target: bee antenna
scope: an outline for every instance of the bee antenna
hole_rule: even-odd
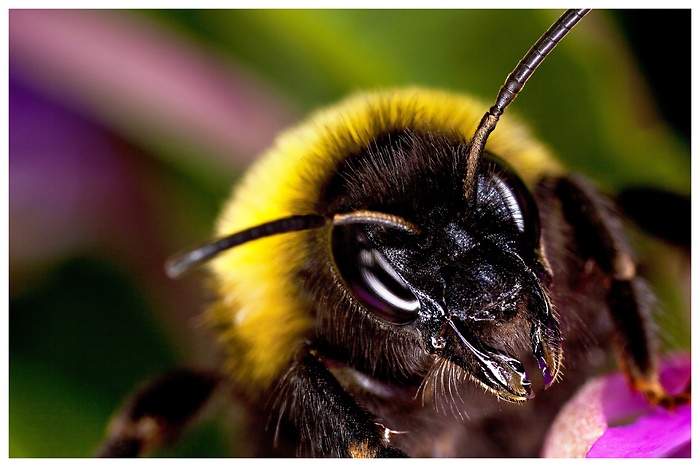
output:
[[[474,178],[489,135],[494,130],[501,115],[509,104],[513,102],[532,74],[545,58],[572,28],[588,13],[590,9],[571,9],[563,13],[559,18],[543,35],[520,61],[515,68],[508,76],[504,84],[500,89],[495,103],[483,117],[472,139],[467,158],[467,170],[465,182],[466,195],[469,200],[474,184]]]
[[[363,210],[347,213],[335,214],[330,217],[314,214],[289,216],[258,225],[220,238],[177,254],[166,260],[165,271],[170,278],[178,278],[195,267],[202,264],[222,252],[251,241],[279,234],[315,229],[330,224],[334,226],[353,224],[371,224],[394,228],[416,234],[420,233],[418,227],[406,220],[398,216],[380,212]]]
[[[344,214],[337,214],[333,216],[332,223],[334,226],[352,224],[372,224],[402,230],[409,233],[420,234],[420,229],[414,224],[398,216],[391,214],[373,211],[363,210],[353,212]]]
[[[166,274],[171,278],[178,278],[186,272],[207,261],[224,251],[254,240],[279,234],[312,229],[321,227],[327,223],[327,217],[312,214],[290,216],[265,223],[224,237],[175,255],[166,261],[165,268]]]

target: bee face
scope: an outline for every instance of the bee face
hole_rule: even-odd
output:
[[[523,400],[531,396],[531,386],[522,363],[507,352],[528,347],[535,354],[549,384],[558,373],[561,350],[558,326],[541,280],[548,277],[540,250],[539,218],[534,200],[518,176],[492,157],[484,160],[475,179],[466,182],[475,188],[471,197],[465,188],[467,142],[403,133],[384,145],[377,144],[364,156],[354,158],[334,176],[327,191],[336,194],[331,204],[345,210],[374,210],[404,217],[416,226],[416,232],[405,233],[392,228],[355,225],[334,227],[332,237],[333,259],[339,273],[361,308],[380,320],[396,325],[408,336],[417,336],[419,344],[426,353],[456,365],[488,389],[507,400]],[[362,189],[380,178],[385,179],[379,191]],[[402,175],[395,180],[385,177],[385,173]]]

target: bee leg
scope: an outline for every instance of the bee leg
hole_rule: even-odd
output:
[[[134,457],[148,455],[161,446],[175,441],[186,426],[210,398],[221,379],[218,375],[202,371],[183,369],[174,369],[153,380],[148,382],[126,401],[110,423],[105,440],[95,453],[95,457]]]
[[[310,455],[322,457],[407,457],[404,452],[391,446],[384,427],[374,421],[372,415],[358,405],[339,383],[324,363],[324,359],[312,345],[305,345],[297,355],[292,366],[280,382],[274,407],[278,415],[276,442],[280,426],[283,421],[292,423],[298,444],[302,449],[308,449]],[[298,454],[305,455],[301,450]]]
[[[659,382],[656,342],[651,315],[653,300],[643,280],[636,276],[636,264],[622,232],[622,223],[606,199],[584,180],[575,176],[558,180],[556,193],[561,202],[564,216],[575,232],[577,245],[584,257],[594,260],[610,279],[607,295],[611,314],[617,336],[616,343],[620,365],[633,387],[643,393],[650,402],[669,408],[688,401],[690,397],[689,391],[676,395],[668,394]]]

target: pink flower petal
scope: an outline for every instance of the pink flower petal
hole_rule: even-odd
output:
[[[656,409],[649,414],[641,417],[634,423],[624,426],[608,428],[587,453],[586,457],[611,457],[616,458],[639,457],[657,457],[682,456],[690,452],[691,434],[691,405],[685,405],[672,412],[661,409]]]
[[[662,408],[650,406],[641,394],[632,390],[623,374],[618,372],[591,380],[567,403],[555,420],[543,447],[542,456],[550,457],[689,457],[691,442],[691,406],[687,405],[670,412]],[[683,354],[666,357],[661,364],[661,383],[670,393],[677,393],[684,389],[690,379],[690,354]]]

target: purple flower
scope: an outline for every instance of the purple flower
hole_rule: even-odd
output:
[[[612,458],[635,457],[691,457],[691,405],[687,404],[670,411],[660,407],[651,407],[641,394],[630,388],[623,374],[615,373],[592,380],[583,387],[561,411],[551,428],[543,450],[543,457],[605,457]],[[661,384],[672,393],[678,393],[690,382],[690,354],[668,356],[661,364]]]

